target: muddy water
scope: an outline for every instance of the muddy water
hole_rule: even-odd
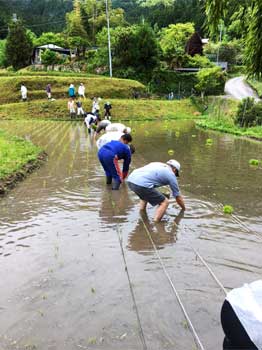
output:
[[[148,217],[140,217],[137,198],[123,186],[119,192],[111,192],[104,184],[103,172],[97,160],[95,146],[82,124],[65,122],[23,122],[5,121],[0,123],[0,127],[29,139],[43,147],[49,155],[48,163],[28,178],[6,197],[0,200],[0,291],[0,349],[54,350],[91,349],[166,349],[187,350],[196,348],[193,336],[187,325],[167,276],[169,276],[178,292],[199,337],[206,349],[221,349],[223,336],[218,315],[225,296],[195,254],[194,249],[204,258],[224,286],[230,289],[261,278],[262,214],[261,190],[262,186],[262,169],[249,166],[248,162],[251,158],[262,159],[262,145],[256,142],[196,129],[192,121],[181,121],[158,123],[131,123],[137,151],[133,158],[132,168],[137,167],[151,161],[167,161],[170,157],[166,151],[173,149],[174,155],[182,164],[180,186],[188,208],[183,217],[173,200],[163,223],[155,225],[152,221],[154,208],[148,208]],[[226,204],[232,205],[236,211],[234,216],[223,215],[221,207]],[[148,232],[151,236],[158,253],[154,251]],[[212,139],[212,145],[205,144],[208,138]],[[160,258],[166,269],[165,274],[159,260]]]

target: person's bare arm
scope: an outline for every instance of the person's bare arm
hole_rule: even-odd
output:
[[[180,195],[176,197],[176,201],[179,206],[180,206],[182,210],[186,210],[184,200],[182,196]]]

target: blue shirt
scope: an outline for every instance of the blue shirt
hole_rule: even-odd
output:
[[[113,140],[113,141],[107,143],[103,146],[100,149],[98,153],[100,155],[104,154],[106,156],[113,157],[117,156],[118,159],[122,159],[124,160],[123,167],[123,173],[127,173],[129,169],[129,167],[131,160],[131,154],[129,146],[119,141],[117,141]]]
[[[136,185],[148,188],[160,187],[162,186],[169,185],[172,191],[174,197],[180,196],[180,193],[178,184],[177,179],[170,166],[164,163],[156,162],[152,162],[145,166],[137,169],[132,172],[129,176],[127,181],[132,183]]]

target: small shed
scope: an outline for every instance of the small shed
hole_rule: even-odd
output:
[[[190,38],[187,43],[186,46],[185,50],[188,55],[192,56],[197,55],[195,54],[202,55],[203,53],[203,43],[202,39],[198,33],[196,31]]]
[[[52,44],[45,44],[47,45],[42,45],[34,48],[33,59],[33,64],[40,64],[42,63],[41,58],[41,53],[46,50],[48,49],[52,51],[56,52],[62,55],[62,56],[71,57],[74,55],[74,51],[73,53],[70,49],[60,47],[56,45]]]

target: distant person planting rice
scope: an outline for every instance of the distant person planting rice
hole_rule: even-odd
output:
[[[155,189],[162,186],[169,185],[178,205],[185,211],[185,206],[183,198],[180,193],[177,178],[179,176],[180,164],[177,160],[171,159],[167,163],[153,162],[141,168],[134,170],[129,176],[127,182],[130,189],[137,194],[140,199],[140,210],[145,210],[148,203],[154,206],[158,205],[155,213],[154,220],[155,222],[161,221],[169,205],[169,199],[162,193]]]
[[[86,115],[84,121],[85,124],[88,129],[88,133],[90,134],[91,133],[91,129],[93,124],[96,124],[97,120],[97,118],[93,113],[89,112],[84,115]]]
[[[105,119],[101,121],[100,121],[96,130],[96,132],[95,136],[96,136],[103,130],[105,130],[108,125],[112,123],[109,120]]]

